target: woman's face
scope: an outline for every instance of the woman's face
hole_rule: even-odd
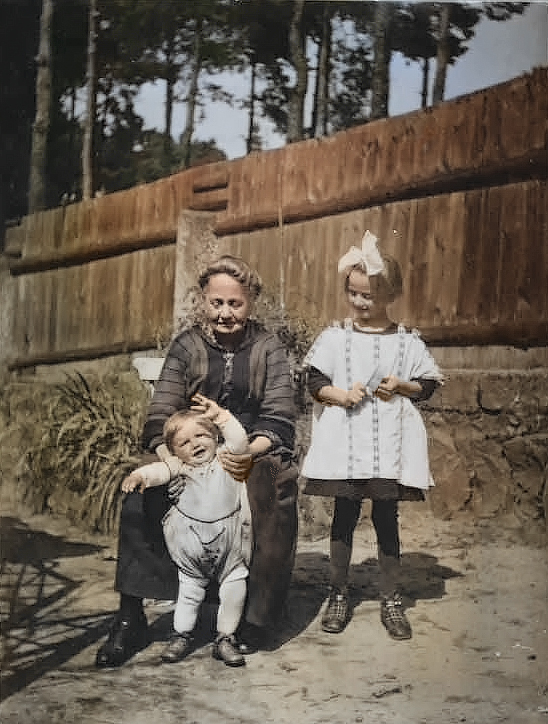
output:
[[[236,337],[243,332],[251,310],[251,302],[248,291],[236,280],[228,274],[221,273],[211,276],[204,290],[204,303],[206,315],[215,335],[219,339]]]

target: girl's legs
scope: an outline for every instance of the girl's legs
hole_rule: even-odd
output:
[[[398,502],[394,500],[372,500],[372,520],[377,537],[378,549],[378,556],[380,571],[380,595],[386,597],[393,595],[396,591],[398,586],[398,575],[400,564],[400,547],[398,523]]]
[[[353,536],[361,512],[361,502],[336,496],[334,513],[331,530],[330,549],[330,577],[331,591],[326,610],[322,619],[322,627],[324,631],[331,633],[339,633],[345,628],[348,618],[348,599],[347,588],[349,567],[352,553]]]
[[[347,586],[349,566],[352,552],[353,536],[361,512],[361,501],[357,501],[346,498],[336,497],[333,519],[331,528],[330,549],[330,582],[333,589],[345,590]]]
[[[391,637],[400,640],[411,638],[412,633],[410,625],[403,612],[402,601],[399,591],[400,565],[400,545],[398,523],[398,500],[374,500],[372,507],[372,520],[376,532],[378,544],[378,557],[380,572],[380,579],[379,588],[381,599],[381,620]]]

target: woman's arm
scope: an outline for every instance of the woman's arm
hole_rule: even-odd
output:
[[[281,446],[292,449],[294,445],[296,410],[295,405],[295,396],[291,380],[291,375],[287,350],[277,336],[271,335],[265,344],[260,341],[255,343],[262,346],[263,350],[257,361],[251,366],[258,365],[263,366],[264,379],[257,418],[250,433],[250,438],[252,449],[254,455],[264,452],[273,447]],[[266,440],[271,441],[268,447]]]

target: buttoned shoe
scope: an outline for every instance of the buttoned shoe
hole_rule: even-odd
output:
[[[395,594],[389,597],[384,597],[381,602],[381,621],[392,638],[396,640],[409,640],[412,636],[412,631],[411,626],[403,610],[402,600],[400,594]]]
[[[117,616],[114,621],[107,639],[98,650],[96,657],[96,667],[101,668],[108,668],[121,666],[136,653],[148,644],[148,629],[146,617],[143,613],[133,619]]]
[[[349,605],[347,591],[344,589],[332,588],[325,611],[321,623],[323,631],[330,633],[341,633],[347,625],[349,613]]]
[[[190,634],[181,634],[173,632],[169,642],[165,648],[161,655],[161,660],[165,663],[176,663],[184,659],[189,653],[192,647],[192,638]]]
[[[227,666],[233,667],[237,667],[245,665],[245,659],[238,649],[237,643],[234,636],[219,635],[214,643],[212,654],[213,658],[223,661]]]

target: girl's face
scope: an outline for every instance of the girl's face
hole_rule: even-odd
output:
[[[228,340],[242,333],[251,311],[251,301],[248,291],[236,280],[228,274],[221,273],[211,276],[204,290],[204,303],[206,315],[216,337],[222,342],[224,338]]]
[[[388,301],[386,293],[383,292],[384,285],[375,283],[377,280],[375,279],[373,285],[369,276],[360,270],[355,269],[350,272],[347,282],[347,290],[346,295],[352,318],[356,323],[368,326],[374,326],[376,322],[384,323],[386,319],[386,309]]]
[[[207,428],[203,427],[198,420],[191,419],[182,423],[173,437],[171,445],[173,454],[186,464],[193,466],[198,466],[209,462],[214,458],[217,447],[217,439]]]

